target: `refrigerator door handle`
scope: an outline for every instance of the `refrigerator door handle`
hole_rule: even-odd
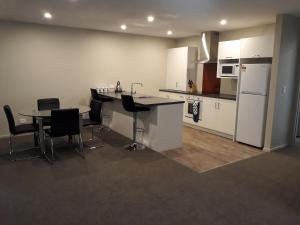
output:
[[[258,95],[266,96],[266,94],[255,92],[246,91],[242,91],[241,94],[245,94]]]

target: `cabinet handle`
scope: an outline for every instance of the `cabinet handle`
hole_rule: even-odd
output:
[[[218,103],[218,109],[220,109],[220,103]]]
[[[225,57],[226,59],[230,59],[234,57]]]
[[[215,109],[217,109],[217,102],[215,102]]]

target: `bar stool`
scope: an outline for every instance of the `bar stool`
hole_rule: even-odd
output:
[[[122,104],[124,108],[127,112],[132,112],[133,114],[133,143],[125,147],[126,149],[130,151],[135,150],[139,150],[144,149],[144,145],[142,143],[138,143],[136,140],[136,133],[138,132],[142,132],[145,130],[141,128],[137,128],[137,116],[138,112],[143,112],[148,111],[151,109],[149,108],[140,106],[136,106],[136,105],[132,96],[130,95],[121,95],[122,100]]]
[[[104,103],[108,102],[112,102],[115,101],[111,98],[102,96],[99,95],[97,90],[92,88],[90,89],[91,93],[91,96],[92,100],[100,101],[100,102]],[[111,115],[107,115],[103,113],[103,107],[101,107],[101,116],[103,119],[103,120],[107,119],[111,119],[112,117]],[[110,131],[109,127],[108,129],[107,127],[107,131]],[[104,124],[103,127],[104,129]]]

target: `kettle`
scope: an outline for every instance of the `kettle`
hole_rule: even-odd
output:
[[[122,91],[121,84],[120,86],[120,81],[118,81],[116,86],[115,91],[117,93],[121,93]]]

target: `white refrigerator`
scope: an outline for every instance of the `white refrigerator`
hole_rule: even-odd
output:
[[[266,117],[267,104],[268,96],[269,78],[271,69],[271,64],[242,64],[241,69],[240,91],[239,96],[238,112],[237,127],[236,140],[240,142],[261,148],[264,144]]]

